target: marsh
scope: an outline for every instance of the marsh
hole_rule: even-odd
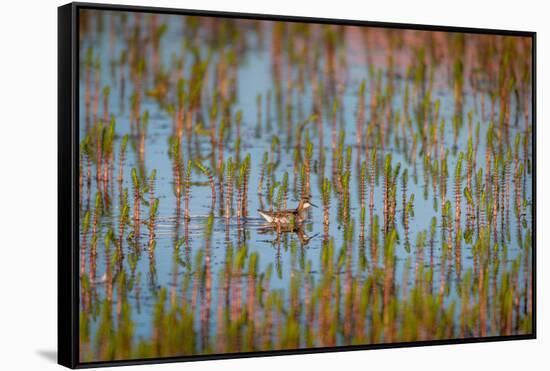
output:
[[[128,12],[81,10],[79,35],[80,193],[80,361],[91,361],[464,338],[532,333],[532,184],[531,39],[523,37],[252,20]],[[291,209],[306,199],[320,207],[300,210],[299,227],[267,229],[260,213]]]

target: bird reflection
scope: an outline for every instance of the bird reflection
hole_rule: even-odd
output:
[[[257,230],[261,234],[275,234],[275,239],[271,240],[267,240],[274,245],[280,244],[285,234],[294,233],[297,237],[300,242],[301,247],[307,246],[310,240],[311,240],[318,235],[318,233],[309,237],[301,224],[296,226],[284,225],[278,225],[266,224],[261,227]]]

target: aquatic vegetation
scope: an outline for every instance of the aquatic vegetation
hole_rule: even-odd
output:
[[[211,170],[206,167],[201,163],[199,161],[195,161],[194,164],[197,169],[202,173],[208,177],[211,189],[212,195],[212,211],[215,207],[216,203],[216,187],[213,174],[212,174]]]
[[[184,196],[185,214],[184,219],[188,222],[190,218],[190,211],[189,207],[191,188],[191,172],[192,164],[191,160],[189,160],[186,167],[185,172],[184,178],[185,188]]]
[[[156,176],[156,171],[154,168],[149,178],[149,189],[148,189],[150,197],[149,202],[149,219],[148,224],[149,236],[149,240],[148,247],[150,251],[153,250],[156,244],[155,235],[155,229],[157,214],[158,213],[159,199],[154,197],[154,187]]]
[[[231,156],[227,162],[227,174],[225,186],[226,186],[225,210],[226,219],[231,217],[233,205],[233,195],[234,173],[235,169]]]
[[[527,334],[532,331],[533,194],[531,84],[530,39],[514,36],[465,34],[344,26],[133,13],[84,12],[80,24],[81,112],[79,157],[80,299],[80,353],[83,361],[156,357]],[[307,199],[323,208],[305,210],[305,217],[265,226],[256,209],[272,212],[288,209]]]

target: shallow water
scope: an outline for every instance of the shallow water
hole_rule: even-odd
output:
[[[531,248],[521,245],[531,232],[531,174],[524,174],[520,183],[512,180],[516,163],[529,164],[531,141],[522,120],[515,121],[518,102],[510,98],[509,143],[500,142],[500,151],[514,153],[513,141],[517,134],[527,138],[527,150],[509,162],[509,175],[497,177],[503,193],[498,207],[496,229],[489,229],[488,247],[475,247],[481,239],[475,227],[471,243],[461,236],[474,216],[470,215],[463,190],[467,181],[465,161],[461,172],[460,233],[457,242],[455,225],[449,247],[442,212],[440,178],[425,166],[422,142],[416,143],[416,158],[412,161],[413,141],[408,132],[399,132],[405,123],[386,124],[387,143],[357,146],[356,135],[359,85],[366,80],[364,135],[373,123],[371,102],[381,103],[376,91],[376,74],[370,74],[365,55],[379,74],[382,88],[392,81],[391,119],[403,114],[407,92],[412,131],[417,131],[414,109],[420,100],[406,71],[414,59],[414,48],[423,42],[423,32],[402,31],[404,47],[395,50],[393,73],[388,72],[388,45],[384,29],[371,29],[370,43],[365,43],[359,28],[340,29],[345,46],[338,50],[347,63],[337,62],[336,83],[340,99],[336,122],[337,136],[344,131],[344,148],[351,147],[349,198],[349,217],[340,214],[344,192],[334,189],[341,178],[333,172],[332,102],[328,96],[322,110],[324,152],[320,150],[318,118],[304,126],[313,145],[310,198],[317,204],[298,233],[279,233],[267,227],[256,210],[268,207],[266,178],[258,195],[264,153],[277,157],[270,148],[275,135],[281,141],[280,162],[273,168],[273,180],[282,181],[285,170],[289,175],[288,209],[297,206],[300,196],[299,172],[295,169],[296,126],[311,115],[315,97],[311,81],[306,79],[303,93],[296,86],[287,94],[288,69],[291,65],[293,82],[299,82],[298,62],[289,62],[288,52],[281,52],[283,106],[290,104],[293,139],[288,141],[286,108],[278,118],[273,60],[274,22],[233,22],[244,35],[238,41],[239,56],[236,71],[236,101],[230,105],[231,117],[242,111],[240,161],[251,155],[246,216],[220,216],[218,180],[216,176],[217,205],[211,220],[211,192],[207,177],[193,168],[188,222],[185,218],[183,197],[179,209],[174,190],[173,158],[169,155],[169,139],[173,134],[173,116],[154,99],[143,94],[139,114],[148,111],[149,122],[141,155],[137,136],[131,136],[122,169],[124,180],[118,185],[120,143],[123,135],[132,133],[131,97],[136,88],[132,83],[130,61],[112,71],[110,61],[135,47],[125,37],[139,22],[144,39],[152,26],[148,15],[127,14],[125,24],[119,12],[88,13],[86,27],[81,28],[80,137],[85,139],[91,109],[86,108],[85,56],[89,47],[100,64],[99,86],[109,86],[108,113],[116,120],[113,169],[116,178],[103,190],[95,179],[95,164],[92,160],[90,187],[86,182],[87,159],[84,154],[81,214],[81,238],[86,240],[81,288],[81,360],[85,361],[247,351],[530,333]],[[479,121],[479,142],[473,162],[486,174],[486,155],[491,99],[488,93],[475,92],[466,79],[462,99],[463,125],[457,134],[452,129],[456,111],[447,35],[435,32],[443,56],[440,65],[434,69],[431,106],[439,99],[439,118],[447,122],[439,146],[448,151],[447,199],[455,216],[455,168],[460,152],[467,153],[468,139],[477,137],[468,130],[467,112],[472,112],[473,129]],[[159,64],[172,73],[167,101],[177,101],[173,55],[185,58],[183,76],[189,82],[193,58],[182,46],[184,41],[198,45],[204,59],[210,44],[200,39],[214,34],[215,22],[195,17],[204,32],[195,38],[187,36],[192,28],[186,17],[162,15],[155,22],[168,25],[159,45]],[[149,205],[140,202],[141,222],[139,239],[135,239],[132,215],[135,209],[131,171],[134,167],[142,181],[155,169],[154,191],[143,194],[144,200],[160,199],[154,226],[154,248],[149,248]],[[384,157],[392,153],[392,167],[401,166],[396,182],[395,245],[389,246],[383,228],[385,178],[383,174]],[[198,159],[213,171],[218,159],[212,160],[210,137],[193,132],[191,147],[182,135],[183,164]],[[192,125],[210,128],[209,113],[220,51],[214,48],[203,88],[203,103]],[[361,223],[360,167],[377,148],[375,188],[366,180],[365,217]],[[467,34],[464,57],[465,75],[475,69],[476,51],[482,36]],[[406,231],[403,224],[402,175],[406,168],[409,175],[405,199],[414,193],[414,212]],[[153,52],[149,41],[141,45],[146,66],[141,88],[146,92],[154,87],[152,68]],[[131,219],[118,246],[121,190],[127,188]],[[324,229],[321,183],[326,176],[332,183],[328,230]],[[235,122],[223,145],[223,159],[237,159]],[[95,198],[99,192],[102,205],[98,210],[96,231],[82,231],[83,217],[88,210],[93,224],[96,215]],[[319,79],[330,91],[331,77],[326,73],[327,57],[321,44]],[[522,213],[518,217],[514,212],[516,185],[521,184]],[[435,320],[413,318],[434,305]],[[261,94],[261,133],[257,133],[258,117],[256,95]],[[373,242],[373,217],[379,218],[378,242]],[[311,25],[311,38],[320,38],[321,26]],[[109,227],[117,237],[105,248]],[[95,268],[91,260],[94,238],[97,255]],[[257,258],[257,270],[248,266],[253,254]],[[103,99],[99,99],[98,120],[103,117]],[[418,245],[417,235],[426,232],[426,241]],[[429,234],[432,218],[437,221],[434,235]],[[513,307],[509,310],[505,293],[512,295]],[[374,196],[372,215],[368,205],[371,192]],[[304,153],[306,131],[302,132],[301,148]],[[493,117],[497,121],[500,107],[497,103]],[[242,268],[234,261],[242,254]],[[271,90],[271,101],[266,103],[267,90]],[[120,74],[126,76],[122,92]],[[91,100],[95,93],[92,74]],[[114,256],[119,247],[123,258]],[[107,208],[105,193],[112,202]],[[321,152],[326,156],[323,168]]]

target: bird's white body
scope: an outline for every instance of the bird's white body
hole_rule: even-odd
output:
[[[273,217],[261,211],[259,211],[259,213],[268,223],[272,223],[274,219]]]
[[[314,205],[310,203],[308,199],[302,199],[296,209],[282,210],[273,211],[265,210],[258,210],[259,214],[269,223],[274,224],[284,224],[282,225],[290,224],[293,219],[297,223],[302,223],[307,217],[307,209]]]

